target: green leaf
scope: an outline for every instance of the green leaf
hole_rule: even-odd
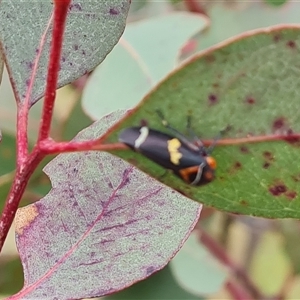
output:
[[[287,0],[264,0],[266,3],[274,6],[280,6],[287,2]]]
[[[288,277],[293,273],[292,265],[287,253],[284,248],[283,242],[283,238],[281,234],[273,232],[266,232],[262,237],[255,252],[249,272],[255,285],[267,296],[270,296],[278,294],[282,291],[282,287],[286,281]]]
[[[7,260],[9,261],[4,260],[0,262],[0,268],[1,270],[5,270],[4,272],[0,272],[0,298],[2,294],[12,294],[17,292],[22,288],[23,282],[23,277],[22,266],[19,258],[14,258],[10,260]]]
[[[2,132],[2,140],[0,144],[0,176],[8,173],[14,170],[15,168],[16,150],[16,142],[15,137],[5,132]]]
[[[93,119],[98,119],[107,114],[118,109],[126,109],[131,108],[137,104],[144,95],[173,69],[176,65],[180,50],[190,37],[196,33],[204,29],[207,24],[207,18],[202,16],[183,12],[175,12],[169,14],[129,24],[126,29],[120,41],[104,61],[91,75],[84,90],[82,100],[84,109]],[[99,105],[99,98],[104,99],[105,105]],[[115,86],[118,88],[111,88]]]
[[[73,138],[77,133],[91,124],[91,119],[83,112],[81,104],[81,101],[77,101],[71,113],[69,118],[66,121],[66,123],[62,131],[63,131],[63,139],[65,140],[69,140]]]
[[[211,254],[208,251],[200,242],[198,236],[200,235],[194,231],[190,236],[180,251],[176,255],[170,263],[170,267],[173,274],[178,283],[188,291],[195,295],[206,295],[208,296],[219,291],[225,282],[228,273],[226,270],[216,258]]]
[[[296,143],[288,143],[284,141],[266,142],[270,134],[286,135],[300,130],[299,92],[300,60],[300,26],[283,26],[250,32],[212,49],[195,57],[164,81],[138,106],[121,123],[116,125],[108,135],[107,141],[116,142],[121,129],[139,124],[141,120],[148,120],[152,128],[165,130],[155,112],[157,108],[163,111],[168,121],[180,131],[185,132],[187,115],[191,115],[193,127],[200,137],[211,139],[218,135],[219,131],[230,125],[231,129],[226,135],[229,145],[216,147],[213,154],[218,163],[216,178],[212,183],[200,187],[188,185],[170,173],[163,177],[164,169],[140,155],[130,150],[115,151],[114,153],[135,165],[142,170],[192,199],[225,211],[274,218],[287,217],[300,218],[299,182],[300,173],[297,161],[299,160],[299,149]],[[246,138],[250,135],[260,136],[262,141],[258,143],[235,144],[239,138]]]
[[[201,32],[198,36],[199,46],[199,50],[202,50],[234,36],[242,33],[246,31],[281,24],[292,24],[299,23],[299,2],[294,1],[290,1],[285,5],[281,7],[273,7],[271,8],[262,1],[235,1],[234,4],[229,2],[218,2],[214,1],[212,6],[208,8],[208,14],[210,18],[212,26],[207,30]]]

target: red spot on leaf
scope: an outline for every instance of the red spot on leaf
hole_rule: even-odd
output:
[[[241,199],[240,204],[244,206],[248,206],[248,202],[246,200],[242,200]]]
[[[298,194],[294,191],[287,191],[289,192],[285,193],[285,195],[288,199],[293,200],[297,195]]]
[[[119,11],[114,8],[111,8],[109,11],[110,14],[113,15],[118,15],[119,13]]]
[[[144,119],[143,118],[140,122],[140,126],[145,127],[146,126],[147,128],[148,124],[148,121]]]
[[[295,175],[291,176],[294,181],[296,182],[300,182],[300,174]]]
[[[273,131],[276,131],[282,129],[285,125],[285,119],[283,118],[280,118],[276,119],[273,123]]]
[[[242,164],[238,161],[234,162],[234,164],[230,167],[229,172],[230,174],[234,174],[235,173],[242,168]]]
[[[273,38],[274,42],[278,42],[281,38],[282,37],[278,34],[275,34]]]
[[[268,151],[265,151],[264,153],[263,151],[263,155],[266,160],[270,161],[274,161],[274,157],[272,153]]]
[[[279,196],[286,192],[287,191],[287,187],[282,183],[279,183],[269,188],[269,192],[274,196]]]
[[[234,166],[236,169],[240,169],[242,166],[242,164],[241,163],[237,161],[238,162],[235,162]]]
[[[255,104],[256,101],[255,100],[253,97],[247,97],[246,99],[246,103],[250,104],[251,105]]]
[[[245,146],[241,146],[240,149],[241,152],[244,153],[249,153],[249,149]]]
[[[271,164],[269,162],[265,162],[263,165],[263,168],[267,169],[268,168],[269,168]]]
[[[300,139],[299,137],[295,137],[287,135],[288,136],[281,138],[290,144],[294,146],[295,146],[299,147],[300,145]]]
[[[212,105],[213,105],[217,103],[218,101],[218,99],[216,95],[215,94],[211,94],[208,96],[209,104]]]
[[[287,131],[287,135],[292,135],[294,133],[292,129],[290,127]]]
[[[211,63],[213,63],[215,61],[215,57],[212,55],[207,55],[205,58],[206,62]]]
[[[290,41],[287,42],[287,46],[291,48],[296,48],[296,44],[295,41],[290,40]]]

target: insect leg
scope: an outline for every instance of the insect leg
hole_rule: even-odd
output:
[[[191,182],[191,185],[197,185],[200,181],[202,176],[204,165],[205,167],[205,163],[202,162],[199,166],[198,169],[197,174],[193,182]]]
[[[174,136],[178,138],[183,143],[190,148],[196,151],[198,151],[199,150],[197,146],[192,143],[186,138],[184,134],[183,134],[176,129],[171,126],[164,117],[163,113],[159,110],[156,110],[157,113],[162,122],[163,126],[165,127],[174,134]]]

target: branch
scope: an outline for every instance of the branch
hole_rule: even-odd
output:
[[[222,264],[227,266],[233,273],[236,277],[244,286],[254,299],[264,299],[263,295],[260,292],[251,280],[246,273],[244,269],[235,264],[233,260],[229,257],[223,248],[210,236],[206,232],[199,228],[196,229],[200,234],[200,239],[202,244],[208,248],[211,254],[215,256]],[[237,290],[231,281],[229,287],[227,284],[227,288],[231,290],[232,294]],[[241,289],[239,289],[239,294],[241,294]],[[247,294],[245,290],[243,294]]]
[[[61,52],[62,48],[63,40],[63,36],[67,14],[67,13],[71,0],[55,0],[54,3],[54,22],[52,36],[52,40],[50,52],[50,57],[48,69],[47,82],[44,101],[41,123],[38,139],[37,143],[49,137],[50,128],[53,114],[53,110],[56,93],[56,90],[60,65]]]

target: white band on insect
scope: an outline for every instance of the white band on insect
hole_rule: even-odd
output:
[[[144,143],[147,138],[149,134],[149,128],[145,126],[140,128],[140,133],[139,137],[135,140],[135,144],[134,145],[135,149],[137,149]]]

